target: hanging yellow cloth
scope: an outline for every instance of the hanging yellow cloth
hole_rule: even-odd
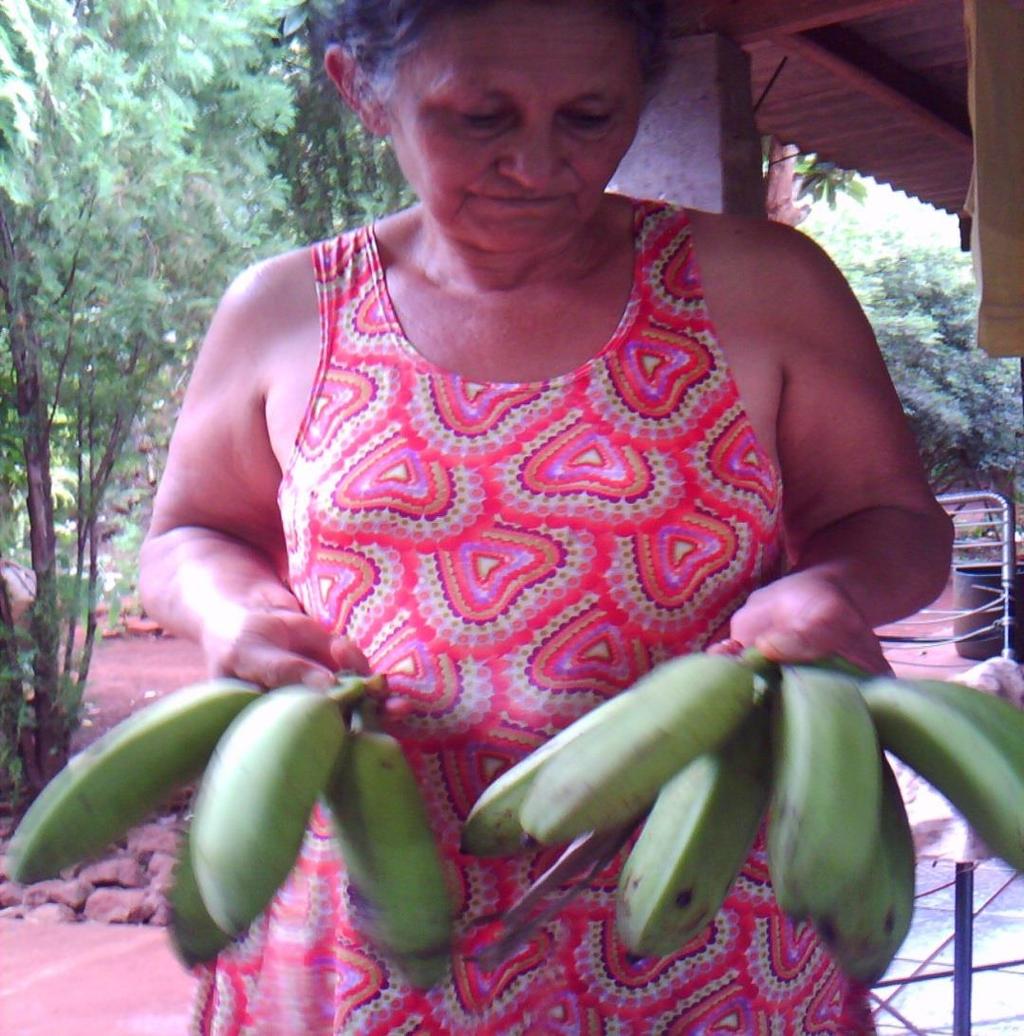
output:
[[[1024,356],[1024,4],[1019,0],[965,0],[964,13],[968,47],[969,101],[974,139],[974,170],[966,208],[972,217],[972,252],[979,293],[978,338],[980,346],[993,356]]]

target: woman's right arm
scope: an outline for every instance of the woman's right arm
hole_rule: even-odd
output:
[[[308,256],[293,254],[261,265],[238,279],[222,300],[201,350],[170,445],[167,463],[155,500],[153,519],[141,552],[140,583],[144,607],[166,630],[201,643],[211,674],[233,675],[269,688],[295,682],[327,687],[336,669],[365,669],[365,660],[348,640],[334,637],[306,614],[286,583],[286,551],[277,502],[284,434],[278,428],[276,445],[268,424],[268,387],[274,383],[279,413],[297,412],[308,395],[315,355],[308,357],[310,324],[315,335],[315,302]],[[281,370],[290,372],[289,384],[281,385]],[[295,373],[309,367],[308,377]]]

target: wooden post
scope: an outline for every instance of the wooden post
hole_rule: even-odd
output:
[[[668,200],[709,211],[764,215],[764,195],[761,147],[753,116],[749,60],[740,47],[716,33],[683,37],[671,43],[667,66],[645,110],[636,140],[610,183],[613,190],[642,197]]]

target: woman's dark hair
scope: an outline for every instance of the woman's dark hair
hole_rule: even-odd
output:
[[[331,43],[339,43],[352,55],[363,74],[372,84],[381,85],[391,78],[400,60],[417,46],[432,21],[441,16],[479,9],[494,0],[344,0],[316,3],[317,13],[311,26],[315,50],[320,53]],[[665,34],[666,6],[664,0],[594,0],[607,10],[636,28],[643,74],[648,83],[654,79],[662,63]]]

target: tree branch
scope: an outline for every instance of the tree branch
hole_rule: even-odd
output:
[[[91,220],[96,200],[96,195],[94,191],[81,205],[78,218],[81,225],[80,237],[72,258],[71,268],[65,282],[63,289],[53,304],[58,306],[72,289],[76,278],[80,256],[84,244],[85,232]]]
[[[91,660],[97,630],[96,611],[96,590],[98,583],[98,567],[99,541],[97,524],[93,523],[90,527],[89,546],[89,571],[87,585],[87,596],[88,604],[85,636],[76,676],[76,689],[79,701],[83,695]]]
[[[63,351],[59,361],[54,385],[52,402],[46,422],[47,436],[51,434],[53,425],[59,405],[66,370],[71,354],[74,336],[74,318],[76,309],[73,299],[68,319],[68,328]]]

